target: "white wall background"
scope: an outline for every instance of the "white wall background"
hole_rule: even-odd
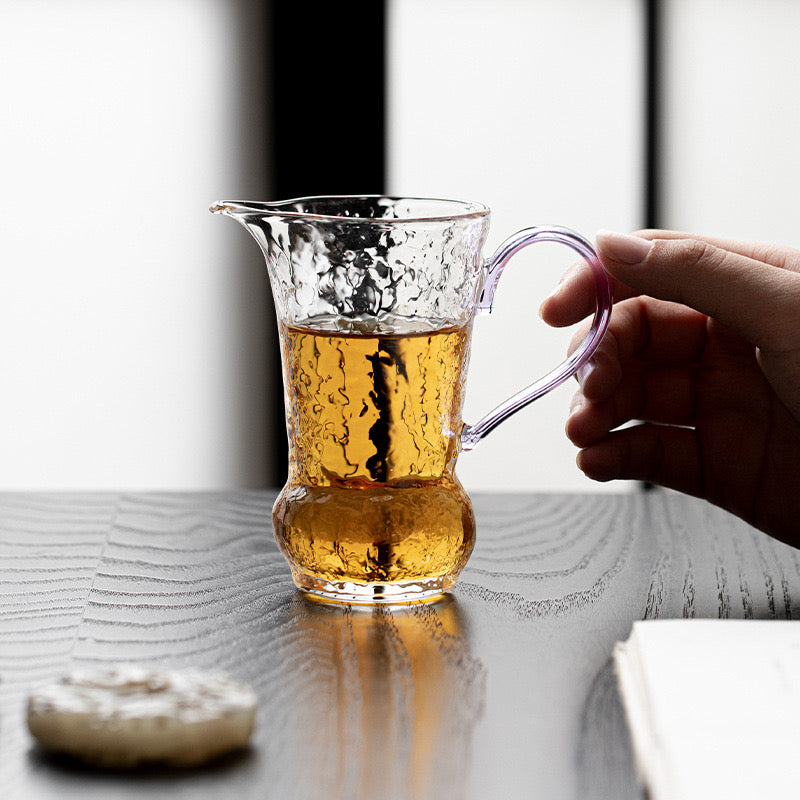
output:
[[[677,229],[800,246],[800,16],[800,3],[793,0],[671,0],[663,3],[665,36],[664,63],[666,109],[664,115],[665,224]]]
[[[389,192],[480,200],[494,210],[487,255],[515,230],[533,225],[553,223],[569,226],[592,238],[599,227],[629,230],[639,226],[641,207],[643,73],[641,4],[635,0],[532,2],[517,0],[398,0],[390,3],[390,131]],[[528,249],[511,261],[500,283],[493,315],[476,320],[465,419],[471,422],[562,360],[572,333],[551,331],[538,318],[538,306],[574,259],[568,250],[544,244]],[[575,450],[563,433],[569,402],[576,386],[572,380],[500,426],[475,451],[460,456],[458,472],[468,489],[608,489],[585,479],[574,464]]]
[[[268,444],[284,432],[266,430],[272,393],[264,384],[273,332],[264,314],[265,273],[257,249],[238,225],[207,214],[207,204],[224,196],[270,196],[264,183],[268,100],[253,78],[263,57],[263,4],[216,0],[0,0],[0,174],[5,197],[0,222],[0,489],[213,488],[265,485]],[[390,191],[481,199],[494,209],[489,252],[515,229],[549,221],[574,227],[591,237],[598,227],[633,229],[641,223],[642,3],[634,0],[390,0]],[[800,48],[800,5],[794,0],[672,0],[662,4],[665,14],[665,223],[673,227],[799,245],[796,188],[800,182]],[[564,351],[570,333],[548,331],[535,312],[572,257],[549,245],[517,256],[501,282],[494,315],[477,321],[466,418],[470,422],[549,367]],[[569,384],[513,418],[458,464],[466,486],[475,489],[598,489],[579,474],[562,429],[573,387]]]
[[[251,76],[250,62],[261,58],[249,33],[260,24],[258,6],[219,0],[0,0],[0,169],[4,199],[0,223],[0,489],[155,488],[203,488],[264,484],[266,424],[264,310],[258,299],[266,286],[261,256],[236,224],[207,213],[209,203],[224,196],[264,194],[264,98]]]
[[[629,230],[641,226],[642,194],[643,3],[632,0],[529,2],[522,0],[393,0],[391,4],[390,192],[441,195],[483,200],[494,209],[489,252],[514,229],[552,221],[573,227],[591,237],[599,227]],[[793,0],[670,0],[661,4],[664,24],[662,214],[665,227],[797,245],[800,241],[797,194],[800,183],[800,46],[800,4]],[[570,260],[570,256],[527,251],[510,264],[501,282],[494,314],[477,322],[466,418],[469,422],[551,364],[570,338],[550,331],[536,319],[536,308]],[[561,388],[507,422],[474,452],[460,457],[459,472],[468,489],[621,489],[591,484],[574,467],[574,451],[562,434],[573,384]]]

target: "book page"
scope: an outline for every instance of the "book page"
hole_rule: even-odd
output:
[[[660,620],[635,623],[629,640],[616,646],[614,659],[640,773],[654,800],[723,797],[765,797],[779,793],[794,796],[800,791],[800,625],[794,622],[723,620]]]

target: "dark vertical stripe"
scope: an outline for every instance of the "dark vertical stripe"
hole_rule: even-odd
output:
[[[283,403],[272,391],[271,361],[276,339],[272,301],[263,260],[253,242],[242,232],[232,238],[228,269],[238,311],[236,329],[239,340],[231,357],[236,365],[236,393],[238,401],[230,411],[236,415],[235,445],[238,456],[237,485],[242,488],[262,488],[274,486],[277,480],[272,448],[275,402]],[[258,2],[230,3],[238,50],[232,63],[219,66],[238,76],[237,97],[226,123],[230,130],[217,144],[236,164],[232,184],[218,188],[222,196],[245,198],[262,198],[271,196],[270,162],[271,152],[265,145],[270,136],[269,79],[270,66],[267,60],[267,36],[269,29],[269,6]]]
[[[282,0],[273,0],[268,41],[272,128],[271,183],[275,200],[310,195],[333,194],[379,194],[385,192],[386,66],[386,0],[356,0],[311,4]],[[273,391],[279,395],[273,427],[276,445],[274,456],[281,484],[285,480],[287,455],[280,373],[272,375]]]
[[[661,58],[662,24],[661,3],[657,0],[645,0],[644,22],[645,28],[645,125],[644,226],[648,228],[656,228],[663,226],[661,202],[661,114],[662,94]]]
[[[329,2],[311,5],[299,2],[274,2],[273,34],[274,166],[274,183],[277,199],[314,194],[359,194],[384,192],[385,178],[385,0],[352,0],[346,3]]]
[[[660,0],[644,0],[645,49],[644,54],[645,77],[644,120],[644,161],[643,228],[663,228],[661,201],[661,177],[662,143],[661,116],[663,87],[661,69],[661,44],[663,33],[663,20]],[[640,487],[646,491],[653,489],[654,485],[648,482],[643,482]]]

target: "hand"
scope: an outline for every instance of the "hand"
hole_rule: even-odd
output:
[[[784,541],[800,547],[800,251],[789,248],[691,236],[671,231],[646,231],[634,236],[601,232],[597,238],[598,253],[612,280],[614,307],[607,333],[589,364],[582,371],[565,432],[580,449],[577,465],[590,477],[601,482],[621,478],[651,482],[709,500]],[[594,282],[587,264],[573,266],[540,310],[544,320],[555,327],[573,324],[594,310]],[[586,331],[573,338],[573,350]],[[632,419],[644,423],[621,428]]]

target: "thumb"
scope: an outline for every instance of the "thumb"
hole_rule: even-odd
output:
[[[730,251],[703,240],[693,238],[648,240],[640,237],[600,230],[596,239],[598,254],[603,265],[611,275],[639,292],[659,299],[678,302],[716,319],[728,326],[765,351],[778,351],[800,346],[797,321],[800,317],[800,274]],[[790,342],[787,337],[799,339]]]

